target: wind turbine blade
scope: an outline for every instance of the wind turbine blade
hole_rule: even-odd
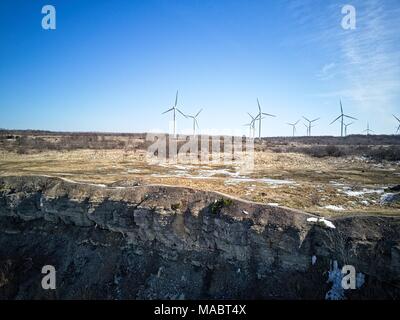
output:
[[[337,121],[337,120],[341,118],[342,115],[339,116],[334,120],[330,123],[330,125]]]
[[[298,120],[294,123],[295,126],[299,123],[300,119]]]
[[[276,117],[276,116],[271,114],[265,113],[261,113],[264,115],[271,116],[272,117]]]
[[[175,109],[180,113],[186,118],[189,116],[187,115],[186,115],[181,111],[177,108]]]
[[[169,109],[168,110],[163,112],[162,114],[164,114],[173,110],[174,108],[173,107]]]
[[[257,102],[259,110],[260,115],[261,113],[261,109],[260,105],[259,100],[257,97]]]
[[[355,118],[347,115],[343,115],[343,116],[354,120],[359,120]]]
[[[196,117],[200,114],[203,109],[199,109],[201,110],[199,111],[198,112],[195,116]]]
[[[310,120],[303,116],[303,117],[306,121],[311,122]]]
[[[394,115],[393,116],[394,118],[400,122],[400,119],[398,118]]]
[[[343,109],[341,99],[340,102],[341,114],[343,114]]]
[[[317,118],[313,120],[310,122],[314,122],[320,119],[321,118]]]
[[[400,124],[397,129],[396,133],[398,133],[400,129]]]
[[[176,93],[175,106],[174,104],[175,108],[177,106],[178,96],[178,89]]]

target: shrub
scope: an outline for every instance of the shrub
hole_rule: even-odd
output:
[[[219,200],[213,201],[215,202],[210,205],[211,212],[214,214],[216,214],[220,213],[221,209],[224,207],[228,207],[232,205],[233,203],[234,202],[230,199],[226,198],[220,198]]]

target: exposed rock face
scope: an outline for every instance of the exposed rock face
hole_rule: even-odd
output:
[[[40,177],[2,177],[0,181],[0,298],[11,299],[37,298],[66,299],[147,299],[155,298],[180,299],[214,298],[324,299],[332,284],[328,283],[328,272],[335,260],[339,266],[352,265],[365,280],[360,288],[343,292],[346,298],[400,298],[400,222],[399,218],[358,216],[331,220],[335,229],[326,224],[307,221],[312,216],[298,211],[237,200],[215,193],[175,187],[156,186],[108,187],[68,182],[59,179]],[[43,290],[41,286],[41,267],[52,264],[57,270],[57,290]]]

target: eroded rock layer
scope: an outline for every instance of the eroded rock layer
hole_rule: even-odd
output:
[[[44,177],[1,177],[0,182],[0,299],[198,299],[202,298],[243,299],[323,299],[328,298],[368,299],[400,298],[400,219],[392,217],[356,216],[331,219],[333,226],[311,218],[309,214],[285,208],[270,206],[233,199],[217,193],[200,191],[187,188],[164,186],[111,187],[79,183]],[[354,266],[357,274],[357,288],[345,290],[338,286],[342,272],[334,273],[336,264],[340,268],[345,265]],[[43,276],[41,272],[43,265],[53,265],[56,270],[56,290],[44,290],[41,285]]]

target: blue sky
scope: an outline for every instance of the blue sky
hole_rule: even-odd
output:
[[[339,135],[339,124],[328,125],[339,114],[339,99],[341,99],[346,113],[359,119],[350,129],[350,133],[358,133],[365,129],[367,120],[375,132],[391,134],[395,131],[396,123],[391,113],[400,114],[400,0],[365,0],[344,2],[322,0],[280,1],[219,0],[77,1],[1,0],[0,5],[0,128],[127,132],[167,131],[171,116],[160,113],[173,105],[176,89],[180,92],[178,105],[184,112],[194,113],[200,108],[204,109],[199,118],[200,129],[211,129],[221,133],[230,130],[249,131],[243,126],[249,119],[246,112],[256,113],[257,108],[256,97],[260,99],[264,111],[278,115],[263,122],[263,136],[291,135],[291,129],[285,122],[294,122],[302,117],[321,118],[312,134]],[[51,3],[56,8],[57,30],[43,30],[41,7]],[[356,7],[356,30],[344,30],[341,26],[342,14],[341,9],[346,3]],[[191,121],[178,117],[178,130],[191,129]],[[300,123],[297,133],[305,135],[305,128]]]

